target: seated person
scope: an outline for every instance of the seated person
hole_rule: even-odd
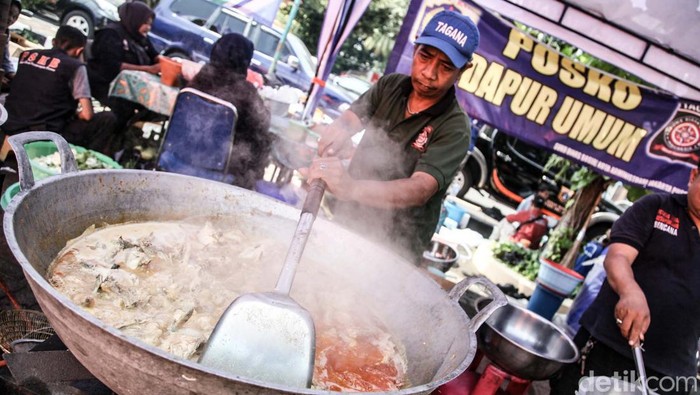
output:
[[[124,131],[129,121],[138,111],[147,112],[144,107],[136,103],[120,98],[112,98],[108,96],[110,83],[117,77],[121,70],[136,70],[156,74],[160,72],[159,56],[153,47],[147,35],[151,28],[155,15],[151,8],[143,2],[136,1],[123,3],[118,9],[120,20],[109,24],[95,33],[95,38],[90,49],[91,54],[88,60],[88,73],[90,85],[94,97],[102,104],[109,107],[117,116],[118,120],[116,128],[119,132]]]
[[[8,113],[8,120],[2,127],[2,131],[8,135],[29,131],[51,131],[61,134],[68,142],[112,155],[108,148],[112,139],[116,117],[112,112],[93,113],[90,88],[87,79],[86,67],[79,59],[86,43],[86,38],[78,29],[68,26],[61,26],[53,40],[53,49],[27,50],[20,55],[17,73],[10,86],[11,91],[6,100],[5,107]]]
[[[505,217],[505,220],[515,226],[515,233],[510,237],[514,241],[523,244],[526,248],[534,249],[538,249],[542,238],[548,231],[548,223],[543,212],[544,203],[546,199],[542,194],[538,193],[534,197],[530,208],[516,212]]]
[[[235,33],[230,33],[221,37],[213,46],[209,63],[203,66],[188,86],[232,103],[236,107],[238,114],[234,143],[231,159],[231,167],[235,180],[233,184],[247,189],[253,189],[256,181],[262,179],[267,165],[273,139],[272,134],[268,131],[270,124],[270,113],[254,86],[246,80],[248,70],[254,51],[254,44],[242,35]]]
[[[17,0],[11,0],[8,22],[7,24],[8,28],[6,32],[8,39],[5,46],[4,55],[2,63],[2,68],[4,73],[2,79],[2,91],[5,92],[9,90],[9,83],[16,73],[16,69],[11,59],[10,52],[10,37],[9,26],[13,25],[18,19],[22,9],[21,1]]]
[[[184,80],[188,82],[192,80],[201,69],[204,65],[190,60],[185,59],[181,59],[180,61],[182,65],[182,76]],[[261,89],[264,85],[264,79],[263,75],[259,73],[254,71],[249,68],[247,71],[247,81],[251,83],[257,89]]]

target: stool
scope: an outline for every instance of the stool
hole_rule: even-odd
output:
[[[527,380],[508,374],[493,364],[489,364],[480,377],[476,372],[471,370],[467,370],[448,383],[444,384],[435,390],[431,395],[522,395],[526,394],[531,382]],[[509,381],[505,390],[500,389],[501,385],[507,380]]]
[[[521,395],[525,394],[529,387],[531,382],[527,380],[508,374],[493,364],[489,364],[485,369],[472,392],[475,395],[486,395],[497,394],[502,383],[506,380],[509,381],[504,393],[508,395]]]
[[[438,387],[431,395],[467,395],[474,394],[473,390],[479,379],[479,375],[473,371],[467,370],[454,379]]]

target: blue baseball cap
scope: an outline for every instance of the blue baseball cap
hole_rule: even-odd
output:
[[[455,67],[461,68],[472,59],[472,55],[478,46],[479,42],[479,32],[473,21],[468,17],[453,11],[449,11],[445,10],[438,13],[429,21],[419,38],[414,42],[417,44],[422,44],[434,47],[442,51],[451,60]]]

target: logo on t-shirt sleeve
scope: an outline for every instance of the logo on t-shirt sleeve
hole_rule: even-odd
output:
[[[680,223],[679,218],[670,214],[666,212],[662,209],[658,209],[656,217],[654,223],[654,228],[675,236],[677,236],[678,231]]]

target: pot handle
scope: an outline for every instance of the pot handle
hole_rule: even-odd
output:
[[[466,278],[454,286],[448,294],[449,298],[458,303],[460,298],[466,291],[470,287],[474,284],[480,284],[487,288],[492,297],[492,301],[471,318],[467,329],[475,333],[482,324],[499,308],[506,305],[508,302],[502,291],[494,284],[484,276],[475,276]]]
[[[61,171],[63,174],[73,172],[77,172],[77,165],[72,151],[66,140],[57,133],[44,131],[38,132],[28,132],[10,136],[8,140],[14,152],[18,162],[19,177],[21,190],[29,190],[34,186],[35,182],[29,157],[23,145],[36,141],[44,141],[49,140],[56,144],[61,160]]]

